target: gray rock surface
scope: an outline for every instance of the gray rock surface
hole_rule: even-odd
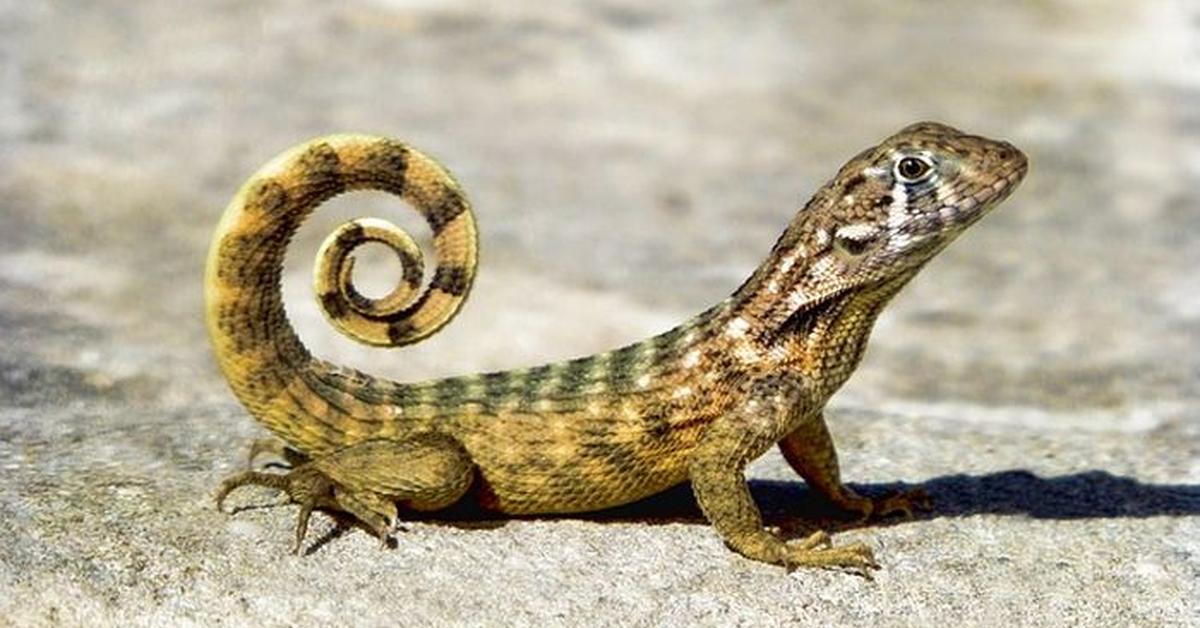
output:
[[[1200,625],[1200,11],[1184,2],[784,3],[506,2],[491,7],[463,1],[125,2],[0,2],[0,624],[25,625],[992,625]],[[291,251],[287,302],[307,342],[326,357],[388,376],[415,379],[582,355],[660,331],[732,291],[767,251],[795,208],[849,156],[908,122],[927,117],[1012,140],[1032,157],[1032,173],[1016,196],[928,267],[882,319],[866,361],[828,413],[849,479],[868,493],[915,483],[934,494],[936,509],[913,520],[858,527],[838,522],[772,452],[749,470],[770,523],[796,534],[820,523],[835,525],[837,540],[871,542],[885,565],[873,582],[839,573],[780,570],[741,559],[722,547],[683,488],[604,516],[509,520],[467,514],[408,523],[390,551],[320,515],[306,556],[287,554],[295,510],[267,491],[238,493],[236,515],[217,513],[210,498],[218,481],[243,463],[247,441],[263,433],[236,403],[212,364],[202,320],[201,274],[209,236],[225,203],[243,179],[277,151],[311,136],[345,130],[399,135],[443,159],[473,196],[482,226],[483,269],[467,311],[443,333],[416,348],[389,353],[356,347],[323,323],[307,289],[310,265],[318,240],[346,216],[376,213],[413,224],[402,208],[374,194],[345,197],[315,218]],[[389,274],[381,270],[366,282],[381,290]]]

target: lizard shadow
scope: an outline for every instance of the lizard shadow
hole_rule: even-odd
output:
[[[851,488],[866,496],[876,497],[902,490],[921,488],[932,497],[932,509],[915,512],[912,518],[893,517],[863,521],[842,512],[799,480],[791,481],[751,479],[748,484],[766,525],[778,528],[785,538],[803,536],[818,528],[833,532],[859,528],[896,525],[945,517],[963,517],[980,514],[1019,515],[1040,519],[1139,518],[1172,515],[1200,515],[1200,485],[1153,484],[1099,470],[1045,478],[1021,469],[978,475],[959,474],[936,477],[920,483],[850,483]],[[686,483],[631,504],[594,512],[557,515],[505,515],[485,510],[470,496],[445,509],[434,512],[403,511],[397,536],[402,538],[406,522],[418,522],[469,529],[495,529],[517,520],[572,520],[602,522],[633,522],[655,525],[679,524],[708,525],[693,496],[690,486]],[[364,527],[343,513],[324,511],[334,519],[334,525],[304,547],[303,554],[311,555],[354,529]],[[396,536],[387,541],[389,547],[397,546]]]
[[[1138,518],[1168,515],[1200,515],[1200,485],[1152,484],[1098,470],[1045,478],[1024,470],[1009,470],[981,475],[956,474],[937,477],[915,484],[900,483],[850,484],[860,494],[876,497],[901,490],[917,488],[925,490],[933,499],[931,510],[915,512],[912,518],[894,517],[864,521],[852,519],[799,481],[750,479],[750,489],[767,525],[778,527],[786,537],[817,529],[837,530],[892,525],[945,517],[964,517],[979,514],[1018,515],[1041,519]],[[566,519],[603,522],[676,523],[707,524],[687,483],[627,505],[591,513],[514,517],[487,512],[468,498],[442,512],[405,514],[404,519],[469,528],[495,528],[515,519],[555,520]]]

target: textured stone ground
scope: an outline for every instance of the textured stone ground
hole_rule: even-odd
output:
[[[712,2],[658,9],[639,3],[480,2],[0,2],[0,625],[377,624],[561,625],[1200,625],[1200,13],[1183,2],[833,3]],[[287,555],[294,510],[266,491],[238,493],[233,517],[212,509],[212,487],[242,462],[248,440],[262,434],[231,397],[208,355],[201,310],[202,258],[220,210],[241,180],[277,151],[307,137],[345,129],[403,136],[446,161],[473,196],[482,226],[483,270],[467,311],[442,334],[413,350],[372,352],[340,338],[320,319],[306,284],[315,245],[342,218],[365,213],[407,217],[384,197],[352,195],[316,217],[293,249],[287,301],[305,339],[322,355],[382,374],[409,379],[526,364],[598,351],[662,330],[731,291],[767,251],[793,210],[851,154],[911,121],[928,117],[1010,140],[1030,153],[1033,171],[1018,194],[928,267],[881,320],[866,362],[828,413],[849,478],[868,493],[907,483],[927,487],[937,508],[915,520],[839,530],[838,539],[870,542],[885,565],[873,582],[833,572],[785,572],[737,558],[705,526],[685,488],[603,516],[505,521],[457,511],[450,519],[412,522],[391,551],[319,515],[308,555]],[[750,468],[754,491],[772,524],[797,534],[831,516],[773,452]]]

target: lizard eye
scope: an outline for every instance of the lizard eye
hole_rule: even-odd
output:
[[[927,158],[914,156],[908,156],[899,160],[895,167],[895,175],[901,181],[907,183],[915,183],[928,177],[933,171],[932,164]]]

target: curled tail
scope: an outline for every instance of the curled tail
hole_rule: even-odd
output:
[[[433,232],[437,266],[427,290],[419,292],[423,271],[420,249],[401,228],[380,219],[358,219],[343,224],[326,239],[318,255],[315,276],[318,299],[327,318],[347,336],[378,347],[412,344],[436,332],[457,314],[473,283],[477,260],[477,236],[474,216],[466,197],[449,173],[432,159],[396,140],[362,135],[337,135],[320,138],[294,147],[267,163],[242,186],[227,208],[214,234],[206,267],[205,288],[207,325],[219,366],[242,404],[258,419],[288,441],[312,451],[344,439],[347,431],[370,431],[357,424],[383,420],[390,409],[355,398],[352,387],[339,386],[330,366],[312,357],[300,341],[284,312],[280,282],[287,245],[305,218],[322,203],[345,191],[380,190],[400,196],[423,215]],[[379,242],[395,250],[404,267],[403,283],[387,296],[374,300],[361,295],[351,283],[352,250],[365,242]]]

